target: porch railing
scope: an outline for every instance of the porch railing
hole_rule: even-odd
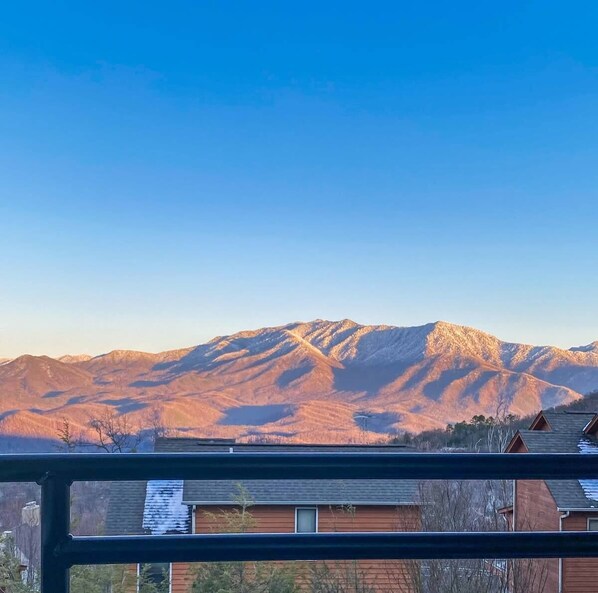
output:
[[[598,456],[567,454],[516,454],[304,453],[233,453],[190,454],[82,454],[0,455],[0,482],[38,482],[41,486],[41,593],[69,593],[69,568],[75,565],[162,562],[400,559],[545,558],[598,557],[598,532],[521,532],[441,533],[423,532],[381,533],[256,534],[80,537],[70,535],[70,483],[81,480],[114,481],[174,479],[212,480],[301,479],[454,479],[473,480],[496,479],[590,479],[598,477]]]

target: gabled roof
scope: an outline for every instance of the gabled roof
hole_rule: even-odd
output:
[[[578,444],[579,440],[582,435],[582,431],[563,432],[520,430],[518,433],[530,453],[579,453]]]
[[[584,430],[597,414],[592,412],[544,411],[535,418],[531,425],[534,429],[526,430],[519,430],[507,448],[507,452],[511,451],[514,444],[521,440],[529,453],[588,453],[593,446],[598,447],[598,442],[585,434]],[[547,485],[559,509],[598,509],[598,480],[546,480]],[[544,426],[544,421],[549,424]]]
[[[112,484],[106,526],[106,534],[185,533],[190,531],[190,505],[223,506],[236,504],[239,491],[239,481],[227,480],[195,480],[187,481],[159,480],[147,482],[124,482]],[[305,504],[322,505],[416,505],[417,482],[413,480],[244,480],[242,484],[254,505],[301,505]],[[323,445],[255,444],[239,443],[226,439],[161,438],[156,440],[155,452],[216,452],[237,453],[258,452],[263,453],[296,452],[358,453],[363,452],[386,454],[412,451],[403,445]]]
[[[553,432],[581,432],[589,422],[596,416],[596,412],[570,411],[557,411],[551,410],[549,411],[543,411],[542,413],[550,425],[550,430]]]
[[[417,483],[411,480],[246,480],[242,484],[253,504],[266,505],[288,505],[292,504],[311,505],[382,505],[387,506],[414,505]],[[232,505],[239,493],[239,481],[185,481],[183,499],[186,504],[207,505]]]
[[[530,426],[530,430],[551,430],[551,427],[545,414],[544,411],[540,411],[532,422]]]
[[[406,505],[414,503],[417,485],[414,480],[246,480],[242,482],[253,503],[260,505],[309,504],[354,505],[361,504],[384,505]],[[231,442],[207,444],[202,440],[192,439],[158,439],[156,450],[162,451],[197,452],[205,451],[207,446],[211,452],[221,451],[233,453],[261,452],[280,453],[284,452],[301,453],[323,452],[346,453],[372,452],[384,454],[406,452],[407,448],[403,445],[331,445],[305,444],[252,444]],[[183,500],[186,504],[209,505],[233,505],[239,490],[239,480],[198,480],[185,482],[183,496]]]

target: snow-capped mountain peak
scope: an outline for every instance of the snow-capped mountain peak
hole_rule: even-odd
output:
[[[406,429],[416,431],[470,418],[475,414],[495,415],[499,401],[515,414],[528,414],[545,407],[573,401],[598,388],[598,342],[571,350],[506,342],[483,331],[442,321],[411,327],[362,325],[348,319],[333,321],[319,319],[219,336],[199,346],[155,354],[120,349],[97,357],[64,357],[60,360],[26,355],[0,365],[0,428],[7,434],[38,434],[55,437],[56,423],[66,416],[83,428],[91,413],[98,414],[105,408],[146,421],[149,410],[164,407],[166,424],[190,435],[224,437],[265,434],[296,440],[346,441],[364,433],[357,420],[367,410],[369,438],[375,439],[377,433]]]

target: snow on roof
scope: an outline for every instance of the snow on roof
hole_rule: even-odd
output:
[[[143,519],[143,528],[150,531],[151,535],[161,535],[171,533],[188,533],[190,524],[189,507],[182,504],[183,496],[183,480],[152,480],[147,482]]]
[[[593,479],[587,480],[579,480],[579,481],[586,497],[591,500],[598,501],[598,479]],[[598,444],[583,437],[578,444],[579,449],[581,454],[598,454]]]

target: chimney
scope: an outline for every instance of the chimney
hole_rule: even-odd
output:
[[[26,503],[22,510],[22,523],[31,527],[37,527],[40,523],[40,507],[35,500],[30,502]]]

